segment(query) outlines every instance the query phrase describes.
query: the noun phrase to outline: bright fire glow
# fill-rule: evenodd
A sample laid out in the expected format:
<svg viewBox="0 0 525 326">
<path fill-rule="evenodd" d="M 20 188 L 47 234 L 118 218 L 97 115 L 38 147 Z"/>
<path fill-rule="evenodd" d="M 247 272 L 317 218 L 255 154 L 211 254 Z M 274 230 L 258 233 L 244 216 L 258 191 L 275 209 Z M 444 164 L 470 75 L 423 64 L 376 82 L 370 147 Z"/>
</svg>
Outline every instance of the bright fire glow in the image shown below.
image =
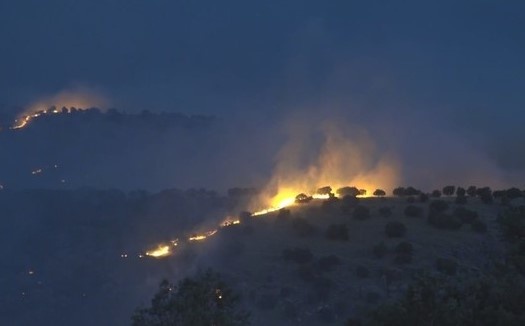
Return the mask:
<svg viewBox="0 0 525 326">
<path fill-rule="evenodd" d="M 212 236 L 217 233 L 218 230 L 216 229 L 204 233 L 202 234 L 197 234 L 192 236 L 187 239 L 190 241 L 201 241 L 207 239 L 207 238 Z"/>
<path fill-rule="evenodd" d="M 149 256 L 157 258 L 167 256 L 171 254 L 170 247 L 167 245 L 158 245 L 160 246 L 156 249 L 152 251 L 146 252 L 146 255 Z"/>
</svg>

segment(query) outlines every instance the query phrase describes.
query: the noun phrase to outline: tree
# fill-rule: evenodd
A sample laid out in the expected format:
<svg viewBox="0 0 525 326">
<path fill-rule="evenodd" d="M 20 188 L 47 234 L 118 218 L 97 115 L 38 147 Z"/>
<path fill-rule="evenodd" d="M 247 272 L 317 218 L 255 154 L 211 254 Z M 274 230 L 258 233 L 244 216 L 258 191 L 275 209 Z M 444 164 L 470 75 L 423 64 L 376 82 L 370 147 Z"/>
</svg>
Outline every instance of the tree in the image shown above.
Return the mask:
<svg viewBox="0 0 525 326">
<path fill-rule="evenodd" d="M 432 197 L 437 198 L 441 197 L 441 191 L 437 190 L 433 190 L 431 194 Z"/>
<path fill-rule="evenodd" d="M 456 190 L 456 196 L 461 197 L 465 196 L 466 194 L 466 190 L 464 188 L 460 187 L 459 186 Z"/>
<path fill-rule="evenodd" d="M 298 194 L 295 198 L 295 202 L 298 203 L 307 203 L 311 201 L 314 198 L 303 193 L 300 194 Z"/>
<path fill-rule="evenodd" d="M 443 187 L 442 191 L 444 195 L 448 196 L 452 196 L 454 194 L 455 190 L 455 186 L 449 185 L 444 187 Z"/>
<path fill-rule="evenodd" d="M 238 308 L 239 298 L 226 284 L 217 273 L 209 270 L 203 273 L 199 273 L 193 278 L 188 277 L 180 281 L 176 286 L 164 279 L 160 284 L 159 289 L 151 301 L 151 307 L 137 309 L 131 319 L 134 326 L 146 326 L 209 325 L 249 325 L 249 314 Z"/>
<path fill-rule="evenodd" d="M 393 190 L 393 195 L 396 196 L 400 197 L 405 196 L 405 193 L 406 191 L 404 187 L 398 187 Z"/>
<path fill-rule="evenodd" d="M 376 189 L 373 194 L 375 196 L 379 197 L 383 197 L 387 194 L 386 193 L 384 190 L 380 189 Z"/>
<path fill-rule="evenodd" d="M 332 188 L 329 186 L 323 186 L 325 187 L 318 188 L 316 192 L 317 194 L 322 195 L 330 195 L 332 192 Z"/>
<path fill-rule="evenodd" d="M 469 186 L 466 191 L 467 195 L 471 197 L 475 197 L 477 193 L 477 188 L 474 186 Z"/>
<path fill-rule="evenodd" d="M 340 196 L 343 197 L 348 195 L 349 196 L 357 197 L 360 193 L 359 189 L 355 187 L 351 187 L 347 186 L 345 187 L 344 187 L 337 189 L 336 193 Z"/>
</svg>

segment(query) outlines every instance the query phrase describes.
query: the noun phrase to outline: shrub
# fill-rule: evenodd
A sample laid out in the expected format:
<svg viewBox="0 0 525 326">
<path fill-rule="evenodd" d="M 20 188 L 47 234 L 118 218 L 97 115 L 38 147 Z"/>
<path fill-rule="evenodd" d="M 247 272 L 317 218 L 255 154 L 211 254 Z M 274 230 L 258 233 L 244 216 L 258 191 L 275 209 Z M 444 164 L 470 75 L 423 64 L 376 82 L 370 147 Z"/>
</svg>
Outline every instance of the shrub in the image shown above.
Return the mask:
<svg viewBox="0 0 525 326">
<path fill-rule="evenodd" d="M 501 227 L 503 234 L 504 238 L 508 241 L 512 243 L 525 239 L 525 210 L 520 208 L 508 208 L 498 216 L 498 221 Z"/>
<path fill-rule="evenodd" d="M 339 240 L 346 241 L 349 239 L 348 230 L 347 226 L 344 224 L 333 224 L 329 226 L 328 227 L 325 233 L 326 238 L 330 239 L 331 240 Z"/>
<path fill-rule="evenodd" d="M 461 197 L 466 195 L 466 190 L 464 188 L 460 187 L 459 186 L 456 190 L 456 196 Z"/>
<path fill-rule="evenodd" d="M 401 237 L 405 235 L 406 231 L 406 226 L 402 223 L 398 221 L 391 221 L 386 224 L 385 228 L 385 232 L 388 237 Z"/>
<path fill-rule="evenodd" d="M 355 207 L 353 214 L 353 218 L 359 220 L 364 220 L 369 218 L 370 216 L 370 211 L 368 207 L 361 205 L 359 205 Z"/>
<path fill-rule="evenodd" d="M 283 208 L 281 209 L 280 209 L 277 215 L 277 219 L 282 221 L 289 220 L 291 217 L 291 211 L 289 209 Z"/>
<path fill-rule="evenodd" d="M 493 201 L 492 190 L 488 187 L 482 187 L 484 188 L 479 188 L 476 190 L 476 194 L 480 197 L 481 201 L 486 204 L 491 204 Z"/>
<path fill-rule="evenodd" d="M 333 255 L 328 255 L 330 256 L 326 256 L 319 258 L 316 265 L 319 270 L 323 272 L 327 272 L 332 271 L 338 266 L 341 264 L 341 261 L 337 256 Z"/>
<path fill-rule="evenodd" d="M 409 217 L 419 217 L 423 216 L 423 212 L 424 214 L 423 208 L 422 208 L 418 206 L 410 205 L 406 207 L 404 211 L 404 214 Z"/>
<path fill-rule="evenodd" d="M 476 220 L 472 222 L 471 225 L 472 230 L 479 233 L 484 233 L 487 231 L 487 227 L 485 223 L 479 220 Z"/>
<path fill-rule="evenodd" d="M 373 253 L 376 258 L 382 258 L 387 254 L 388 250 L 388 249 L 384 241 L 381 241 L 381 242 L 373 247 Z"/>
<path fill-rule="evenodd" d="M 419 201 L 422 203 L 424 203 L 428 201 L 429 197 L 427 194 L 423 193 L 422 192 L 419 196 Z"/>
<path fill-rule="evenodd" d="M 420 194 L 422 192 L 410 186 L 405 189 L 405 195 L 408 196 L 416 196 Z"/>
<path fill-rule="evenodd" d="M 380 189 L 376 189 L 373 193 L 374 196 L 380 197 L 384 197 L 386 194 L 386 192 L 384 190 Z"/>
<path fill-rule="evenodd" d="M 291 261 L 300 264 L 305 264 L 309 262 L 313 259 L 313 255 L 309 249 L 305 248 L 295 248 L 291 249 L 284 249 L 282 255 L 285 261 Z"/>
<path fill-rule="evenodd" d="M 455 200 L 455 203 L 459 205 L 463 205 L 467 204 L 467 197 L 463 195 L 464 196 L 457 196 Z"/>
<path fill-rule="evenodd" d="M 431 194 L 432 197 L 437 198 L 441 197 L 441 191 L 439 190 L 433 190 Z"/>
<path fill-rule="evenodd" d="M 407 198 L 407 203 L 411 203 L 409 204 L 415 203 L 416 200 L 415 199 L 413 196 L 411 196 Z"/>
<path fill-rule="evenodd" d="M 345 214 L 350 214 L 355 207 L 359 204 L 359 199 L 354 196 L 346 195 L 341 199 L 341 211 Z"/>
<path fill-rule="evenodd" d="M 356 276 L 360 278 L 366 278 L 368 277 L 370 273 L 368 269 L 365 267 L 361 265 L 360 265 L 356 267 Z"/>
<path fill-rule="evenodd" d="M 304 237 L 311 236 L 315 234 L 316 230 L 314 226 L 310 224 L 310 222 L 304 218 L 300 217 L 296 217 L 298 218 L 293 218 L 292 221 L 291 226 L 293 231 L 297 236 Z"/>
<path fill-rule="evenodd" d="M 443 229 L 453 230 L 458 229 L 462 226 L 462 221 L 457 217 L 449 214 L 436 212 L 430 212 L 428 218 L 428 223 L 438 228 Z"/>
<path fill-rule="evenodd" d="M 457 207 L 454 211 L 454 216 L 458 217 L 464 223 L 469 224 L 475 221 L 478 217 L 478 213 L 475 211 L 462 207 Z"/>
<path fill-rule="evenodd" d="M 455 186 L 449 185 L 450 186 L 445 186 L 442 190 L 443 194 L 447 196 L 452 196 L 454 194 L 455 190 Z"/>
<path fill-rule="evenodd" d="M 381 207 L 379 210 L 379 214 L 384 217 L 390 217 L 392 215 L 392 211 L 390 207 Z"/>
<path fill-rule="evenodd" d="M 452 259 L 446 258 L 438 258 L 436 261 L 435 266 L 437 270 L 448 275 L 455 275 L 457 271 L 458 265 L 456 261 Z"/>
<path fill-rule="evenodd" d="M 412 256 L 411 254 L 403 253 L 398 253 L 394 258 L 394 263 L 399 264 L 408 264 L 412 262 Z"/>
<path fill-rule="evenodd" d="M 446 211 L 448 209 L 448 205 L 445 201 L 441 200 L 434 200 L 430 202 L 429 207 L 429 211 L 432 212 L 438 212 L 438 213 Z"/>
<path fill-rule="evenodd" d="M 398 254 L 412 254 L 413 250 L 413 247 L 411 243 L 404 241 L 402 242 L 400 242 L 395 248 L 395 252 Z"/>
</svg>

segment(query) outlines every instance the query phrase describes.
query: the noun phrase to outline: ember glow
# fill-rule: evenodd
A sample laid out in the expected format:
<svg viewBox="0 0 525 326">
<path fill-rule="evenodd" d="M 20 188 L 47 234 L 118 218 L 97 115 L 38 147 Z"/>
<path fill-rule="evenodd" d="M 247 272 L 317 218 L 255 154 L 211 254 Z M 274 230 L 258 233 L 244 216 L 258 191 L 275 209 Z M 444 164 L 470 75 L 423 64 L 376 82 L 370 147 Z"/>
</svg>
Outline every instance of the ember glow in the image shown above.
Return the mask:
<svg viewBox="0 0 525 326">
<path fill-rule="evenodd" d="M 201 241 L 206 239 L 216 234 L 218 230 L 216 229 L 204 233 L 202 234 L 196 234 L 188 238 L 189 241 Z"/>
<path fill-rule="evenodd" d="M 165 245 L 159 245 L 157 249 L 150 251 L 146 252 L 146 255 L 149 256 L 157 258 L 163 257 L 167 256 L 171 254 L 170 247 L 171 246 Z"/>
</svg>

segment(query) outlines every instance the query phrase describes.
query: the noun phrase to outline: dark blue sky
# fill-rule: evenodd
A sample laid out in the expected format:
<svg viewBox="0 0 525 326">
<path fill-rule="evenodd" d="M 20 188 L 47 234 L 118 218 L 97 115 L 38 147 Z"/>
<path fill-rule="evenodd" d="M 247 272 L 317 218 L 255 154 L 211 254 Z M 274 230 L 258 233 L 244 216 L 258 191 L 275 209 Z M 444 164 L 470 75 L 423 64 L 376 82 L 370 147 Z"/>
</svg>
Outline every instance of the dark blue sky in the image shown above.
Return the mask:
<svg viewBox="0 0 525 326">
<path fill-rule="evenodd" d="M 0 6 L 0 103 L 7 105 L 23 105 L 41 97 L 80 86 L 91 88 L 105 94 L 113 105 L 123 109 L 138 110 L 142 108 L 222 114 L 231 110 L 249 110 L 266 111 L 333 101 L 346 102 L 372 110 L 380 108 L 397 110 L 401 108 L 431 113 L 444 112 L 459 121 L 474 112 L 475 123 L 481 126 L 513 116 L 509 121 L 524 120 L 525 50 L 525 5 L 520 1 L 294 1 L 200 1 L 150 0 L 102 1 L 84 0 L 12 1 L 2 0 Z"/>
</svg>

